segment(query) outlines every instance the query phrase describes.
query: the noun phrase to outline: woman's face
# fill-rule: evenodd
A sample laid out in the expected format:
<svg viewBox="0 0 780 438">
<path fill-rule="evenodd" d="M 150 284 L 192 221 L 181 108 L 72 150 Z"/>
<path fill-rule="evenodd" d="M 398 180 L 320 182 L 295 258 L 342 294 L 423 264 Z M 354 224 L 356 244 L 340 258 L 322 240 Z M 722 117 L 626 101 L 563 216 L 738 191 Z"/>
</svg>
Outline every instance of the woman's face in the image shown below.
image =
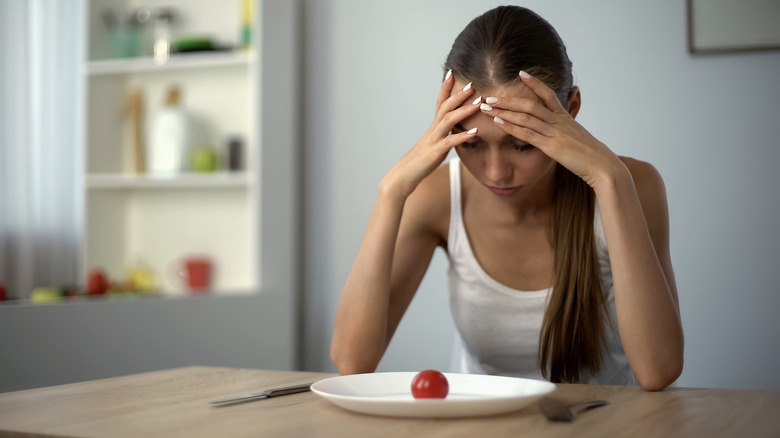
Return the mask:
<svg viewBox="0 0 780 438">
<path fill-rule="evenodd" d="M 541 151 L 524 141 L 510 135 L 497 125 L 489 113 L 478 112 L 457 125 L 453 132 L 478 128 L 477 136 L 455 148 L 464 166 L 472 176 L 496 196 L 507 201 L 520 200 L 533 198 L 532 194 L 549 193 L 553 179 L 555 162 Z M 473 99 L 469 99 L 464 105 L 469 105 L 478 96 L 482 96 L 482 103 L 488 97 L 514 97 L 529 98 L 541 101 L 529 88 L 522 84 L 506 86 L 488 90 L 475 90 Z M 460 90 L 466 85 L 457 81 L 452 90 Z"/>
</svg>

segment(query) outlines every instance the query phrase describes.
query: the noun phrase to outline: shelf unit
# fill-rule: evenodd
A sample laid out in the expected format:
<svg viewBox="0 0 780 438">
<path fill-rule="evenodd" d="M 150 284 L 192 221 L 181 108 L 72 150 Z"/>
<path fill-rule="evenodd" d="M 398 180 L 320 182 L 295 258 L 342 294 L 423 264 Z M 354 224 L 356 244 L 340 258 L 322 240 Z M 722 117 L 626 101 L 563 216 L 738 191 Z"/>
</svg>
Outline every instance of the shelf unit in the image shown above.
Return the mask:
<svg viewBox="0 0 780 438">
<path fill-rule="evenodd" d="M 164 64 L 158 66 L 150 56 L 151 49 L 142 49 L 140 56 L 132 58 L 111 58 L 110 33 L 100 14 L 108 7 L 125 15 L 139 8 L 173 7 L 178 12 L 173 35 L 209 34 L 220 43 L 237 46 L 240 32 L 241 0 L 220 1 L 160 0 L 86 0 L 86 59 L 83 66 L 84 95 L 84 216 L 81 264 L 82 279 L 92 268 L 102 268 L 114 281 L 124 278 L 128 269 L 136 266 L 151 269 L 162 292 L 168 295 L 186 295 L 186 287 L 176 274 L 184 258 L 191 256 L 208 256 L 214 264 L 212 294 L 252 293 L 260 290 L 260 264 L 261 192 L 259 188 L 261 147 L 261 70 L 259 61 L 260 29 L 254 25 L 252 48 L 228 51 L 175 54 Z M 183 172 L 173 175 L 135 174 L 130 170 L 131 154 L 129 127 L 123 113 L 125 98 L 130 91 L 141 91 L 144 97 L 142 123 L 145 143 L 167 91 L 173 84 L 181 88 L 184 105 L 192 122 L 192 135 L 203 145 L 213 146 L 223 159 L 228 138 L 237 137 L 243 141 L 242 169 L 236 172 L 194 173 Z"/>
<path fill-rule="evenodd" d="M 301 109 L 278 102 L 300 102 L 302 4 L 297 0 L 258 0 L 254 56 L 246 65 L 215 65 L 223 61 L 207 61 L 198 71 L 218 71 L 221 77 L 243 71 L 253 89 L 244 108 L 248 135 L 254 135 L 246 170 L 238 174 L 184 175 L 174 178 L 124 175 L 121 164 L 95 160 L 82 177 L 84 197 L 103 198 L 82 201 L 86 210 L 101 207 L 103 216 L 95 218 L 85 214 L 85 220 L 110 231 L 90 230 L 85 221 L 81 258 L 83 270 L 102 257 L 87 247 L 87 242 L 117 258 L 116 268 L 121 271 L 124 251 L 118 251 L 109 241 L 99 246 L 95 238 L 138 230 L 120 222 L 136 220 L 119 211 L 140 212 L 132 203 L 159 201 L 164 206 L 149 211 L 176 216 L 176 204 L 186 202 L 201 207 L 197 214 L 215 215 L 221 212 L 213 204 L 226 204 L 247 218 L 218 218 L 237 229 L 241 243 L 224 243 L 221 231 L 201 230 L 190 236 L 238 253 L 230 255 L 249 270 L 239 291 L 224 286 L 212 294 L 187 296 L 178 295 L 138 299 L 85 299 L 49 304 L 14 303 L 0 306 L 0 333 L 14 333 L 0 338 L 0 349 L 3 353 L 0 392 L 35 388 L 199 364 L 254 369 L 299 369 L 298 349 L 300 278 L 300 153 L 301 129 L 296 117 Z M 116 79 L 119 87 L 132 76 L 150 79 L 173 71 L 132 72 L 124 62 L 106 63 L 98 56 L 85 60 L 82 79 L 85 91 L 76 107 L 82 121 L 82 155 L 86 167 L 90 148 L 112 144 L 90 140 L 96 122 L 120 115 L 105 116 L 89 104 L 90 83 Z M 232 20 L 237 10 L 229 1 L 209 1 L 220 10 L 208 17 L 224 15 Z M 82 19 L 91 19 L 96 3 L 80 0 L 74 3 L 83 12 Z M 206 1 L 166 2 L 166 4 L 203 6 Z M 160 241 L 173 248 L 178 244 L 162 234 Z M 138 244 L 122 233 L 121 245 Z M 208 219 L 197 218 L 196 224 L 209 224 Z M 128 0 L 121 5 L 137 6 Z M 187 76 L 197 73 L 184 69 Z M 232 27 L 223 33 L 234 34 Z M 103 129 L 118 129 L 114 124 Z M 262 110 L 273 105 L 273 111 Z"/>
</svg>

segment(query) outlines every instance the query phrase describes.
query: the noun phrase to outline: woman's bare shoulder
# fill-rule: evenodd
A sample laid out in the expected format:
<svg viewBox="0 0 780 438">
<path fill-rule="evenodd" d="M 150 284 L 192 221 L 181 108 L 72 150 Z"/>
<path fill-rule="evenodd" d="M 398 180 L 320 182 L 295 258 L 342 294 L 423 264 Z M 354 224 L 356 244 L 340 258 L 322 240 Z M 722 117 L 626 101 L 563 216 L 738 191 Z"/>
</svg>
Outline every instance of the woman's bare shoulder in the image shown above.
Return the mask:
<svg viewBox="0 0 780 438">
<path fill-rule="evenodd" d="M 622 155 L 620 158 L 632 176 L 640 198 L 644 195 L 650 195 L 654 192 L 665 192 L 663 179 L 660 173 L 651 163 Z"/>
<path fill-rule="evenodd" d="M 656 231 L 664 232 L 668 226 L 668 208 L 665 184 L 660 173 L 653 165 L 648 162 L 628 157 L 621 157 L 621 159 L 631 174 L 637 194 L 645 214 L 645 215 L 652 234 Z"/>
</svg>

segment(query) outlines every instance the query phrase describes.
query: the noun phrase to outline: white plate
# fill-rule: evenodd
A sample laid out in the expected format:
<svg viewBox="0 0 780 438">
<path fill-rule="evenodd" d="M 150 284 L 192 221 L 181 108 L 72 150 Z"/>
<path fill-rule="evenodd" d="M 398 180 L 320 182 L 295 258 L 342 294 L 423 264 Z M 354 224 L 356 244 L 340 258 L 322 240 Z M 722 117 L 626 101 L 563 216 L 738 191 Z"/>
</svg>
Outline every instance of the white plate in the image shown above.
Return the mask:
<svg viewBox="0 0 780 438">
<path fill-rule="evenodd" d="M 538 380 L 487 375 L 444 373 L 449 383 L 449 395 L 444 399 L 414 399 L 411 393 L 411 383 L 417 372 L 393 372 L 389 373 L 357 374 L 334 377 L 315 382 L 311 387 L 312 391 L 330 401 L 346 409 L 362 413 L 387 416 L 412 417 L 459 417 L 492 415 L 514 411 L 526 406 L 554 390 L 556 386 L 552 383 Z"/>
</svg>

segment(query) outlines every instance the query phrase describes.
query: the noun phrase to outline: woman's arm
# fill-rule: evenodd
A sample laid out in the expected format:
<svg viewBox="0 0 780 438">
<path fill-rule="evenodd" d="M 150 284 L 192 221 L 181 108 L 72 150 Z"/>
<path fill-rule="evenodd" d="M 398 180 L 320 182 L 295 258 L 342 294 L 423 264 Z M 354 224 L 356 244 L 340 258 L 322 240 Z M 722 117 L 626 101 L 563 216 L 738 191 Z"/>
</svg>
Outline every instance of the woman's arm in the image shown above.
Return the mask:
<svg viewBox="0 0 780 438">
<path fill-rule="evenodd" d="M 683 334 L 679 311 L 678 298 L 669 250 L 668 216 L 665 190 L 661 175 L 648 163 L 626 159 L 624 166 L 605 176 L 596 191 L 612 268 L 618 324 L 623 345 L 633 372 L 639 384 L 647 390 L 661 390 L 673 382 L 681 374 L 683 366 Z"/>
<path fill-rule="evenodd" d="M 346 282 L 337 311 L 331 350 L 331 359 L 342 374 L 373 372 L 381 359 L 399 322 L 419 285 L 430 262 L 434 250 L 442 237 L 435 232 L 436 206 L 442 194 L 440 184 L 435 183 L 437 169 L 451 148 L 475 136 L 477 130 L 452 134 L 453 126 L 479 110 L 478 104 L 462 105 L 474 93 L 469 85 L 462 90 L 453 90 L 454 77 L 448 73 L 440 90 L 433 124 L 417 144 L 401 158 L 383 179 L 356 259 Z"/>
<path fill-rule="evenodd" d="M 667 206 L 663 182 L 655 169 L 645 163 L 627 160 L 628 165 L 574 120 L 580 105 L 580 92 L 575 86 L 570 93 L 568 109 L 563 107 L 554 92 L 541 81 L 521 72 L 523 83 L 536 93 L 539 99 L 501 98 L 488 112 L 497 118 L 496 123 L 508 133 L 537 147 L 550 157 L 580 177 L 594 189 L 599 203 L 613 274 L 616 308 L 621 340 L 634 375 L 641 386 L 648 390 L 661 390 L 673 382 L 681 373 L 683 364 L 683 335 L 678 306 L 677 293 L 669 255 Z"/>
<path fill-rule="evenodd" d="M 423 212 L 424 201 L 427 184 L 423 183 L 407 200 L 398 199 L 381 186 L 358 253 L 345 285 L 337 311 L 331 350 L 331 359 L 342 374 L 373 372 L 381 359 L 400 321 L 416 291 L 426 271 L 439 240 L 425 220 L 427 215 Z"/>
</svg>

